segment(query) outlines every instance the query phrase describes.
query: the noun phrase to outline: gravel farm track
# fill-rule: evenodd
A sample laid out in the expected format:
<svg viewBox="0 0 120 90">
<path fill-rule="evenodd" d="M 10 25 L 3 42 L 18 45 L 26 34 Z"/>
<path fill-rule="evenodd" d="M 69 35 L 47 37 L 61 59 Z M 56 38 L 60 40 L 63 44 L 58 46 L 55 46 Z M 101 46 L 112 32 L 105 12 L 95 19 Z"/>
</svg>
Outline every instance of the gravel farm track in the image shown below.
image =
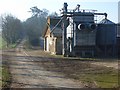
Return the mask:
<svg viewBox="0 0 120 90">
<path fill-rule="evenodd" d="M 76 79 L 75 76 L 76 75 L 80 73 L 84 73 L 91 69 L 92 73 L 94 70 L 103 70 L 103 68 L 109 68 L 118 69 L 118 62 L 110 62 L 108 63 L 104 62 L 86 61 L 74 60 L 66 58 L 64 58 L 52 57 L 49 53 L 45 52 L 42 50 L 27 50 L 23 49 L 23 47 L 21 43 L 20 45 L 18 45 L 16 49 L 4 50 L 3 53 L 3 62 L 7 62 L 11 75 L 10 88 L 62 88 L 60 89 L 67 88 L 87 88 L 91 87 L 92 88 L 96 88 L 98 87 L 96 83 L 95 82 L 89 83 L 84 83 L 79 80 Z"/>
</svg>

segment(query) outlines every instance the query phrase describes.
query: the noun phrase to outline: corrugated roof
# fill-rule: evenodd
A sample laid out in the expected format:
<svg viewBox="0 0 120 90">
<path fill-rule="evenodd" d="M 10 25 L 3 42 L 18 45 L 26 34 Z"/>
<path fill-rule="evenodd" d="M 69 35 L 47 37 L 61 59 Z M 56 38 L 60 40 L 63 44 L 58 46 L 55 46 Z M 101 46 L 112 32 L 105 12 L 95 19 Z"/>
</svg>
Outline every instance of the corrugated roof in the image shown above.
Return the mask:
<svg viewBox="0 0 120 90">
<path fill-rule="evenodd" d="M 53 32 L 52 32 L 54 36 L 61 37 L 62 35 L 62 28 L 58 27 L 56 27 Z M 50 29 L 51 31 L 54 27 L 55 26 L 50 25 Z"/>
<path fill-rule="evenodd" d="M 50 25 L 54 26 L 62 19 L 60 17 L 50 17 Z M 60 22 L 57 27 L 61 27 L 61 22 Z"/>
<path fill-rule="evenodd" d="M 49 26 L 51 31 L 55 26 L 58 22 L 59 22 L 61 18 L 59 17 L 49 17 L 50 19 L 50 25 Z M 61 22 L 60 22 L 57 27 L 52 31 L 54 32 L 52 32 L 54 36 L 61 37 L 62 35 L 62 33 Z"/>
<path fill-rule="evenodd" d="M 115 23 L 107 19 L 103 19 L 103 20 L 98 23 L 100 24 L 115 24 Z"/>
</svg>

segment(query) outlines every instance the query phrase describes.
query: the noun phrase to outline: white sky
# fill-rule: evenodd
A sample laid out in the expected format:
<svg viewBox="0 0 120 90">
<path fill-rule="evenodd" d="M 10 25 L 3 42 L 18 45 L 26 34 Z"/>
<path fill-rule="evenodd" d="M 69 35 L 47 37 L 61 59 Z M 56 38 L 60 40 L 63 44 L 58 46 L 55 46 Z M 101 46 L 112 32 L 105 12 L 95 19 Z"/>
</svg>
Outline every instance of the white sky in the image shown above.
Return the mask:
<svg viewBox="0 0 120 90">
<path fill-rule="evenodd" d="M 79 4 L 81 5 L 81 9 L 93 9 L 98 10 L 98 12 L 104 13 L 104 12 L 108 13 L 108 19 L 112 20 L 114 22 L 118 22 L 118 1 L 120 0 L 114 0 L 114 3 L 113 0 L 88 0 L 90 1 L 86 0 L 0 0 L 0 15 L 6 13 L 10 13 L 18 18 L 22 20 L 25 20 L 31 16 L 32 15 L 28 12 L 26 11 L 29 11 L 31 7 L 36 6 L 40 9 L 41 9 L 45 8 L 51 12 L 55 12 L 55 10 L 58 14 L 59 12 L 59 8 L 60 10 L 63 6 L 63 3 L 66 2 L 68 3 L 68 9 L 71 8 L 69 9 L 74 9 L 78 3 Z"/>
</svg>

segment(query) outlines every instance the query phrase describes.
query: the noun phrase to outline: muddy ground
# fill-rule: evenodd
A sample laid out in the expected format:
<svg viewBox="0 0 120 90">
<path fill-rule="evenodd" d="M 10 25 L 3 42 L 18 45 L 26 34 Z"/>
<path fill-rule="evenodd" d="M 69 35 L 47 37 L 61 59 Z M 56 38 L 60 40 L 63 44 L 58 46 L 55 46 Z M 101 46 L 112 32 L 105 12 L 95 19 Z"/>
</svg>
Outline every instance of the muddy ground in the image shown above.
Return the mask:
<svg viewBox="0 0 120 90">
<path fill-rule="evenodd" d="M 82 60 L 58 57 L 51 56 L 50 54 L 45 52 L 42 50 L 23 50 L 25 49 L 18 50 L 18 48 L 16 49 L 8 50 L 4 51 L 3 58 L 4 61 L 2 62 L 7 62 L 11 75 L 11 83 L 10 88 L 99 88 L 99 85 L 94 80 L 89 82 L 85 80 L 82 80 L 82 76 L 83 78 L 87 73 L 87 75 L 94 74 L 99 74 L 99 73 L 104 71 L 104 68 L 106 71 L 115 70 L 115 72 L 118 68 L 118 60 L 114 61 L 109 61 L 111 62 L 105 61 L 104 62 L 98 61 L 94 61 L 88 60 L 84 61 Z M 115 86 L 116 88 L 116 85 Z"/>
</svg>

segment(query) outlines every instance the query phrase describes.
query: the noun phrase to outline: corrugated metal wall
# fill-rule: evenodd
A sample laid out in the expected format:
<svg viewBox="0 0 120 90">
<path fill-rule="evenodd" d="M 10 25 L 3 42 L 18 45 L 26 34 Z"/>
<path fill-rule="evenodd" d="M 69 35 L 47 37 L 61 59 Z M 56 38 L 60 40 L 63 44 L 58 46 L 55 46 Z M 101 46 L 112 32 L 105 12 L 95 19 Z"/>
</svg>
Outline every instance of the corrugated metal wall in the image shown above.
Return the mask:
<svg viewBox="0 0 120 90">
<path fill-rule="evenodd" d="M 98 24 L 98 26 L 96 36 L 96 44 L 99 45 L 114 45 L 116 42 L 116 25 L 114 24 Z"/>
<path fill-rule="evenodd" d="M 96 36 L 96 44 L 97 50 L 96 48 L 97 54 L 98 56 L 103 57 L 115 57 L 116 50 L 115 47 L 116 43 L 117 31 L 117 26 L 116 28 L 117 25 L 111 21 L 107 19 L 103 19 L 98 25 Z"/>
</svg>

